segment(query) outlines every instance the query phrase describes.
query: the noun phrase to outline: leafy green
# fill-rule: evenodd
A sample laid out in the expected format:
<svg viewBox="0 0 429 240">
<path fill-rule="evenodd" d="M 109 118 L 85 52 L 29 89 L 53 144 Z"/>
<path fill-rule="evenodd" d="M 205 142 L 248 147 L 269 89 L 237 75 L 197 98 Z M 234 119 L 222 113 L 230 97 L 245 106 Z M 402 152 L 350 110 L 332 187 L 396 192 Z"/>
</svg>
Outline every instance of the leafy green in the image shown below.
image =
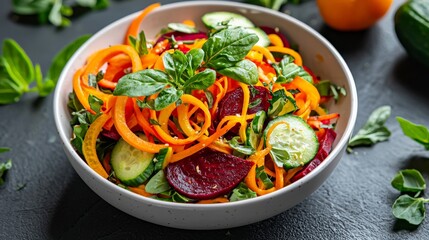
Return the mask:
<svg viewBox="0 0 429 240">
<path fill-rule="evenodd" d="M 152 177 L 146 185 L 145 188 L 146 192 L 153 194 L 156 194 L 164 192 L 170 189 L 171 188 L 166 178 L 163 170 L 160 170 Z"/>
<path fill-rule="evenodd" d="M 147 42 L 146 39 L 144 31 L 141 31 L 136 39 L 134 37 L 130 35 L 129 37 L 129 41 L 131 45 L 136 51 L 140 56 L 147 54 L 148 54 Z"/>
<path fill-rule="evenodd" d="M 7 163 L 0 163 L 0 186 L 4 184 L 4 180 L 3 178 L 7 171 L 11 169 L 12 165 L 12 160 L 10 159 L 5 162 Z"/>
<path fill-rule="evenodd" d="M 355 136 L 351 138 L 348 144 L 348 152 L 352 152 L 351 148 L 353 147 L 365 145 L 372 145 L 378 142 L 385 141 L 389 138 L 391 134 L 389 130 L 384 126 L 385 123 L 389 117 L 391 112 L 391 106 L 382 106 L 373 111 L 370 116 L 366 124 L 358 132 Z"/>
<path fill-rule="evenodd" d="M 288 83 L 292 81 L 297 76 L 299 76 L 311 83 L 313 83 L 313 79 L 311 75 L 301 67 L 297 65 L 293 62 L 294 58 L 288 54 L 284 55 L 282 60 L 277 64 L 273 63 L 272 65 L 276 72 L 277 76 L 276 83 Z"/>
<path fill-rule="evenodd" d="M 43 97 L 49 95 L 55 87 L 61 72 L 67 62 L 72 55 L 89 37 L 86 35 L 79 38 L 69 44 L 54 57 L 46 77 L 44 79 L 42 75 L 41 68 L 37 63 L 34 67 L 30 59 L 23 49 L 13 39 L 5 39 L 3 42 L 3 54 L 0 58 L 0 104 L 10 104 L 18 101 L 25 92 L 38 92 L 39 96 Z M 30 87 L 33 82 L 37 83 L 34 87 Z"/>
<path fill-rule="evenodd" d="M 257 197 L 256 193 L 250 189 L 249 189 L 245 183 L 241 182 L 235 189 L 233 189 L 232 193 L 229 199 L 231 202 L 243 200 Z"/>
<path fill-rule="evenodd" d="M 115 89 L 113 93 L 115 95 L 124 95 L 132 97 L 147 96 L 160 92 L 164 88 L 168 85 L 170 77 L 165 73 L 163 71 L 151 69 L 144 70 L 128 74 L 124 76 L 119 80 Z"/>
<path fill-rule="evenodd" d="M 194 75 L 196 70 L 200 67 L 204 59 L 204 56 L 205 54 L 203 50 L 199 48 L 195 48 L 195 49 L 190 50 L 186 55 L 188 63 L 187 74 L 187 76 L 188 78 L 193 76 Z"/>
<path fill-rule="evenodd" d="M 216 73 L 214 70 L 210 69 L 205 69 L 204 71 L 200 72 L 193 76 L 184 83 L 186 84 L 183 85 L 185 92 L 189 92 L 192 90 L 204 90 L 208 88 L 212 85 L 213 85 L 216 79 Z"/>
<path fill-rule="evenodd" d="M 419 125 L 400 117 L 396 118 L 399 123 L 404 134 L 412 139 L 417 142 L 423 145 L 426 149 L 427 150 L 429 150 L 429 132 L 428 128 L 422 125 Z"/>
<path fill-rule="evenodd" d="M 219 73 L 223 75 L 231 78 L 240 82 L 241 82 L 245 83 L 249 85 L 253 85 L 257 83 L 259 81 L 258 72 L 256 65 L 251 61 L 246 59 L 245 59 L 238 62 L 233 66 L 227 67 L 223 69 L 218 70 Z"/>
<path fill-rule="evenodd" d="M 0 147 L 0 153 L 2 153 L 10 151 L 10 148 L 4 147 Z"/>
<path fill-rule="evenodd" d="M 266 168 L 263 166 L 261 166 L 256 168 L 256 178 L 260 179 L 263 183 L 265 187 L 265 189 L 269 189 L 273 187 L 274 185 L 270 178 L 268 176 L 264 169 Z"/>
<path fill-rule="evenodd" d="M 415 225 L 419 225 L 424 219 L 426 210 L 424 204 L 428 202 L 428 199 L 418 198 L 412 197 L 408 195 L 401 195 L 394 203 L 392 207 L 392 213 L 396 218 L 405 220 L 411 224 Z"/>
<path fill-rule="evenodd" d="M 294 111 L 298 109 L 298 108 L 294 99 L 293 98 L 286 95 L 285 91 L 281 90 L 278 90 L 272 93 L 272 99 L 269 100 L 270 104 L 268 111 L 268 115 L 270 118 L 274 118 Z"/>
<path fill-rule="evenodd" d="M 237 137 L 234 137 L 230 140 L 228 142 L 231 147 L 232 148 L 236 151 L 245 155 L 253 155 L 251 154 L 255 153 L 255 149 L 249 146 L 241 145 L 238 140 L 239 139 L 238 135 Z"/>
<path fill-rule="evenodd" d="M 391 183 L 394 188 L 402 192 L 417 192 L 424 191 L 426 187 L 425 181 L 423 177 L 420 172 L 414 169 L 407 169 L 399 172 L 398 173 L 393 179 Z"/>
<path fill-rule="evenodd" d="M 192 27 L 188 25 L 181 23 L 169 23 L 168 25 L 168 29 L 169 28 L 172 30 L 184 33 L 196 33 L 199 31 L 194 27 Z"/>
<path fill-rule="evenodd" d="M 257 5 L 275 10 L 277 11 L 280 10 L 281 6 L 289 2 L 296 4 L 298 4 L 302 1 L 300 0 L 246 0 L 245 2 L 252 4 Z"/>
<path fill-rule="evenodd" d="M 166 157 L 169 151 L 169 148 L 163 148 L 156 154 L 153 160 L 153 161 L 155 164 L 154 168 L 154 172 L 158 172 L 158 171 L 162 170 L 163 165 Z"/>
<path fill-rule="evenodd" d="M 67 18 L 73 16 L 73 11 L 72 7 L 77 6 L 89 8 L 96 10 L 103 9 L 109 6 L 109 0 L 75 0 L 73 5 L 65 4 L 63 0 L 12 0 L 12 11 L 17 14 L 24 15 L 37 15 L 40 24 L 43 24 L 49 22 L 53 25 L 59 27 L 65 27 L 71 25 L 71 21 Z M 70 1 L 67 1 L 68 4 Z"/>
<path fill-rule="evenodd" d="M 337 102 L 338 102 L 341 96 L 347 96 L 347 93 L 345 88 L 337 85 L 328 80 L 323 80 L 316 84 L 315 85 L 321 97 L 322 96 L 329 97 L 333 97 L 336 103 Z"/>
<path fill-rule="evenodd" d="M 169 87 L 171 88 L 166 88 L 162 90 L 154 101 L 154 110 L 159 111 L 176 102 L 180 100 L 180 98 L 183 94 L 183 92 L 182 90 L 178 90 L 174 87 Z"/>
</svg>

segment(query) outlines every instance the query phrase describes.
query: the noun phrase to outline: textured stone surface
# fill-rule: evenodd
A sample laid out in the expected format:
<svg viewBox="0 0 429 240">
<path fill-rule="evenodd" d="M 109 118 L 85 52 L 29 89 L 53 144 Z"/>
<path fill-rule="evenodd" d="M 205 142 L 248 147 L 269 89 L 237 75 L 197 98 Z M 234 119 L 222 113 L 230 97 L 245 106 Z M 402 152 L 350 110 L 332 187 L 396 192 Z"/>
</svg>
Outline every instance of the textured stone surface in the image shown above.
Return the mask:
<svg viewBox="0 0 429 240">
<path fill-rule="evenodd" d="M 388 104 L 392 106 L 392 116 L 386 125 L 393 131 L 390 140 L 372 147 L 357 149 L 355 154 L 345 155 L 336 170 L 323 186 L 298 206 L 268 220 L 255 224 L 238 228 L 214 231 L 187 231 L 167 228 L 151 224 L 127 215 L 111 206 L 90 190 L 76 174 L 67 160 L 56 132 L 52 115 L 52 95 L 45 99 L 38 99 L 30 94 L 16 104 L 0 107 L 0 146 L 12 147 L 12 151 L 0 156 L 1 160 L 12 158 L 14 166 L 7 176 L 7 182 L 0 190 L 0 239 L 300 239 L 429 239 L 429 218 L 418 228 L 411 228 L 396 221 L 391 214 L 390 206 L 399 194 L 390 187 L 390 180 L 399 169 L 416 168 L 422 171 L 426 179 L 429 180 L 429 152 L 403 135 L 393 116 L 401 116 L 420 123 L 429 126 L 429 96 L 427 92 L 428 70 L 408 58 L 395 36 L 393 28 L 393 12 L 402 1 L 396 0 L 387 16 L 370 30 L 353 33 L 343 33 L 334 31 L 325 26 L 320 18 L 314 1 L 306 1 L 298 6 L 289 5 L 284 8 L 286 12 L 310 25 L 327 38 L 339 51 L 348 63 L 355 78 L 359 95 L 359 111 L 357 129 L 363 125 L 371 111 L 379 105 Z M 53 56 L 64 44 L 77 36 L 87 33 L 94 33 L 104 26 L 147 5 L 149 1 L 111 1 L 111 7 L 106 10 L 88 13 L 74 19 L 71 27 L 59 31 L 51 26 L 20 25 L 9 18 L 10 0 L 3 0 L 0 9 L 0 39 L 13 38 L 19 42 L 34 62 L 42 64 L 42 69 L 46 71 Z M 26 187 L 17 192 L 17 186 L 26 183 Z M 164 4 L 171 1 L 160 1 Z"/>
</svg>

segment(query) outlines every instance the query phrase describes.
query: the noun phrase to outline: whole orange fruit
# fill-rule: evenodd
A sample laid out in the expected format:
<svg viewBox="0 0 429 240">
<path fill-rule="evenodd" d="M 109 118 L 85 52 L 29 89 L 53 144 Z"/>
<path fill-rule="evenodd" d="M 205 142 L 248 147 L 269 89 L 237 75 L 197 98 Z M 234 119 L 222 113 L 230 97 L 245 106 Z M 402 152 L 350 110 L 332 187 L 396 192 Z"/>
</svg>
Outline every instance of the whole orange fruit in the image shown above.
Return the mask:
<svg viewBox="0 0 429 240">
<path fill-rule="evenodd" d="M 373 25 L 385 15 L 394 0 L 317 0 L 319 11 L 326 24 L 337 30 L 344 31 L 356 31 L 366 29 Z"/>
</svg>

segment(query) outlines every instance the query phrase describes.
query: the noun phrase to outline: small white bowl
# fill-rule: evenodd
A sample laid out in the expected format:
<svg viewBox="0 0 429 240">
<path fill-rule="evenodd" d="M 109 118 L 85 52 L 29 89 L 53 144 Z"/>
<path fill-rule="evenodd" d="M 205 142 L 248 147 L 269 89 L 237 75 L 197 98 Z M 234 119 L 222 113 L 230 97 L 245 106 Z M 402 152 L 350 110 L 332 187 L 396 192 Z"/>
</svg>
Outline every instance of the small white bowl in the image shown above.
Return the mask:
<svg viewBox="0 0 429 240">
<path fill-rule="evenodd" d="M 330 111 L 340 113 L 341 117 L 336 127 L 336 131 L 338 135 L 331 153 L 314 171 L 296 182 L 282 189 L 267 195 L 243 201 L 220 204 L 186 204 L 165 202 L 141 196 L 124 189 L 104 179 L 94 172 L 75 151 L 70 143 L 72 130 L 69 124 L 70 116 L 67 107 L 68 94 L 72 91 L 72 77 L 75 71 L 83 65 L 89 55 L 97 50 L 113 45 L 122 43 L 127 27 L 138 13 L 132 14 L 112 23 L 97 33 L 82 46 L 74 55 L 63 70 L 57 85 L 54 98 L 54 115 L 57 128 L 67 156 L 71 164 L 86 184 L 102 198 L 115 207 L 129 214 L 146 221 L 170 227 L 186 229 L 216 229 L 236 227 L 260 221 L 281 213 L 299 203 L 316 190 L 327 178 L 332 172 L 342 157 L 354 126 L 357 113 L 357 95 L 354 81 L 351 73 L 344 60 L 331 44 L 321 35 L 305 24 L 285 14 L 256 6 L 229 2 L 197 2 L 183 2 L 162 6 L 148 15 L 143 22 L 142 27 L 149 38 L 153 36 L 170 22 L 180 22 L 186 19 L 193 19 L 199 28 L 204 29 L 200 20 L 202 15 L 208 12 L 219 11 L 225 11 L 236 12 L 247 17 L 259 26 L 264 26 L 278 27 L 282 33 L 286 34 L 292 43 L 297 43 L 305 64 L 320 76 L 346 88 L 348 95 L 337 104 L 331 104 Z"/>
</svg>

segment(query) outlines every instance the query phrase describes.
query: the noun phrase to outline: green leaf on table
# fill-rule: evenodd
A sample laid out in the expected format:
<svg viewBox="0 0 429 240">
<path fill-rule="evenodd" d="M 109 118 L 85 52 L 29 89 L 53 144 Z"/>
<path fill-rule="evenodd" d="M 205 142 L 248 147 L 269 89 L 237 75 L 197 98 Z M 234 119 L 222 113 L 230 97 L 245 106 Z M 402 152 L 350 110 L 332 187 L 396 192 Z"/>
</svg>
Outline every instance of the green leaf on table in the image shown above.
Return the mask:
<svg viewBox="0 0 429 240">
<path fill-rule="evenodd" d="M 214 70 L 210 69 L 205 69 L 204 71 L 200 72 L 192 77 L 186 81 L 183 87 L 185 90 L 185 92 L 189 92 L 193 90 L 204 90 L 208 88 L 212 85 L 213 85 L 216 79 L 216 73 Z"/>
<path fill-rule="evenodd" d="M 49 22 L 58 27 L 66 27 L 70 25 L 71 24 L 70 20 L 64 17 L 64 16 L 71 15 L 71 8 L 63 5 L 63 4 L 62 0 L 54 0 L 53 6 L 52 7 L 49 13 L 48 18 Z"/>
<path fill-rule="evenodd" d="M 235 189 L 233 189 L 232 193 L 229 199 L 231 202 L 243 200 L 257 197 L 256 193 L 250 189 L 249 189 L 245 183 L 241 182 Z"/>
<path fill-rule="evenodd" d="M 12 0 L 12 11 L 15 13 L 25 15 L 37 14 L 41 13 L 48 12 L 51 7 L 52 3 L 52 0 Z"/>
<path fill-rule="evenodd" d="M 99 10 L 102 9 L 106 8 L 110 5 L 109 0 L 76 0 L 76 2 L 79 6 L 86 7 Z"/>
<path fill-rule="evenodd" d="M 378 142 L 385 141 L 389 139 L 391 133 L 384 125 L 387 120 L 390 116 L 391 112 L 391 106 L 382 106 L 373 111 L 370 116 L 366 124 L 358 132 L 355 136 L 351 138 L 348 144 L 348 151 L 350 152 L 352 147 L 367 145 L 372 145 Z"/>
<path fill-rule="evenodd" d="M 11 169 L 12 165 L 12 160 L 10 159 L 5 162 L 7 163 L 0 163 L 0 186 L 4 184 L 4 180 L 3 178 L 6 172 Z"/>
<path fill-rule="evenodd" d="M 414 225 L 419 225 L 424 219 L 426 210 L 424 204 L 427 200 L 420 198 L 415 198 L 408 195 L 401 195 L 394 203 L 392 207 L 392 212 L 395 217 L 399 219 L 402 219 Z"/>
<path fill-rule="evenodd" d="M 160 170 L 149 180 L 145 187 L 145 191 L 152 194 L 158 194 L 166 191 L 170 189 L 171 188 L 166 178 L 163 170 Z"/>
<path fill-rule="evenodd" d="M 51 79 L 47 79 L 43 80 L 42 78 L 43 78 L 41 71 L 40 65 L 36 64 L 35 69 L 35 74 L 36 84 L 39 96 L 44 97 L 50 94 L 55 87 L 56 83 L 52 80 Z"/>
<path fill-rule="evenodd" d="M 144 31 L 141 31 L 136 39 L 134 37 L 130 35 L 129 38 L 130 43 L 131 45 L 136 51 L 140 56 L 148 54 L 148 51 L 146 37 Z"/>
<path fill-rule="evenodd" d="M 34 81 L 34 68 L 32 62 L 28 56 L 18 43 L 12 39 L 4 39 L 3 44 L 2 52 L 3 50 L 2 60 L 2 64 L 6 71 L 10 77 L 17 85 L 26 90 L 27 90 L 30 83 Z"/>
<path fill-rule="evenodd" d="M 174 87 L 170 87 L 162 90 L 154 101 L 154 110 L 159 111 L 176 102 L 180 100 L 181 96 L 183 95 L 183 91 L 182 90 L 178 90 Z"/>
<path fill-rule="evenodd" d="M 259 39 L 257 35 L 249 31 L 244 28 L 227 28 L 217 32 L 210 37 L 204 44 L 202 48 L 205 54 L 204 58 L 205 66 L 218 70 L 234 66 L 238 62 L 242 60 L 246 56 L 253 46 L 257 43 Z"/>
<path fill-rule="evenodd" d="M 181 23 L 169 23 L 168 26 L 170 29 L 178 32 L 187 33 L 198 33 L 198 30 L 194 27 L 192 27 L 188 25 Z"/>
<path fill-rule="evenodd" d="M 113 94 L 117 96 L 128 96 L 132 97 L 149 96 L 159 92 L 166 87 L 169 83 L 170 77 L 164 72 L 159 70 L 149 69 L 139 71 L 137 72 L 128 74 L 122 77 L 118 82 Z"/>
<path fill-rule="evenodd" d="M 414 169 L 405 169 L 407 170 L 402 170 L 398 172 L 398 173 L 393 179 L 391 183 L 394 188 L 402 192 L 417 192 L 424 191 L 426 187 L 425 181 L 423 177 L 419 171 Z"/>
<path fill-rule="evenodd" d="M 397 121 L 398 121 L 404 134 L 412 139 L 417 142 L 423 145 L 426 149 L 427 150 L 429 150 L 429 132 L 428 128 L 422 125 L 419 125 L 400 117 L 397 117 Z"/>
<path fill-rule="evenodd" d="M 234 137 L 230 140 L 228 142 L 231 148 L 238 152 L 243 154 L 246 155 L 252 155 L 254 152 L 255 154 L 255 149 L 251 148 L 253 147 L 243 145 L 238 141 L 239 137 L 237 136 L 235 137 Z"/>
<path fill-rule="evenodd" d="M 0 153 L 4 153 L 9 151 L 12 149 L 5 147 L 0 147 Z"/>
<path fill-rule="evenodd" d="M 247 59 L 245 59 L 236 63 L 232 66 L 227 67 L 223 69 L 218 70 L 219 73 L 223 75 L 231 78 L 235 80 L 249 85 L 253 85 L 257 83 L 259 81 L 259 77 L 257 67 L 253 62 Z"/>
<path fill-rule="evenodd" d="M 18 102 L 24 91 L 24 90 L 21 85 L 20 85 L 10 78 L 10 77 L 6 70 L 3 66 L 1 62 L 1 57 L 0 60 L 0 104 L 9 104 L 11 103 Z"/>
<path fill-rule="evenodd" d="M 63 69 L 69 60 L 73 55 L 73 54 L 92 36 L 88 34 L 79 37 L 74 40 L 64 47 L 61 51 L 56 54 L 52 61 L 47 73 L 46 78 L 51 80 L 56 84 L 58 80 Z"/>
</svg>

